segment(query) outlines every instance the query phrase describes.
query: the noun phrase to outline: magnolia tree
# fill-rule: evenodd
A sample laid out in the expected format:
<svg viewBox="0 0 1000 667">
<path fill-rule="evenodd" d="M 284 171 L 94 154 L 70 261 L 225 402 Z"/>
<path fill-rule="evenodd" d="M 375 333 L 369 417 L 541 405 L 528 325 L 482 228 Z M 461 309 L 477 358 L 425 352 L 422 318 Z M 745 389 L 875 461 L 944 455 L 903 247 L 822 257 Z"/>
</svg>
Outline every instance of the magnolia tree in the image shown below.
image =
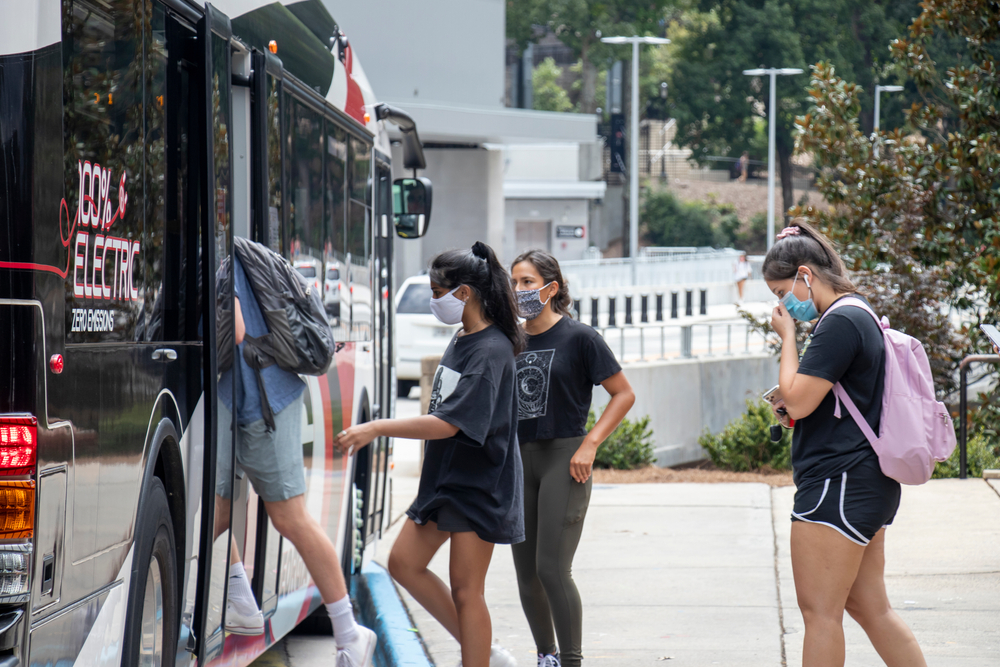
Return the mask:
<svg viewBox="0 0 1000 667">
<path fill-rule="evenodd" d="M 1000 5 L 994 2 L 967 0 L 927 0 L 910 28 L 910 38 L 894 40 L 889 49 L 898 69 L 916 84 L 924 100 L 906 111 L 906 128 L 867 137 L 858 127 L 860 87 L 838 77 L 832 66 L 822 63 L 812 67 L 809 112 L 796 120 L 798 150 L 810 153 L 818 170 L 817 185 L 829 206 L 792 209 L 789 213 L 807 218 L 835 240 L 845 261 L 879 312 L 888 316 L 895 327 L 924 341 L 941 393 L 954 389 L 957 363 L 967 353 L 989 349 L 978 335 L 979 322 L 994 322 L 1000 314 L 1000 102 L 1000 77 L 995 56 L 1000 49 Z M 964 40 L 968 52 L 960 63 L 940 73 L 925 48 L 936 31 Z"/>
</svg>

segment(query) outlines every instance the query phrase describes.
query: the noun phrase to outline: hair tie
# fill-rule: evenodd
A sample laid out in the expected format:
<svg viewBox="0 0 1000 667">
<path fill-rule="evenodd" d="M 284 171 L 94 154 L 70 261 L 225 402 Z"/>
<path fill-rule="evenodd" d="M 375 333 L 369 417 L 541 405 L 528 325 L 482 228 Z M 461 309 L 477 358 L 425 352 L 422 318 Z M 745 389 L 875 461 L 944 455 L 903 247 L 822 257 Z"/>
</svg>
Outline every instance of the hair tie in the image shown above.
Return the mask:
<svg viewBox="0 0 1000 667">
<path fill-rule="evenodd" d="M 797 226 L 791 226 L 785 228 L 776 236 L 776 240 L 781 240 L 789 236 L 796 236 L 800 235 L 800 228 Z"/>
</svg>

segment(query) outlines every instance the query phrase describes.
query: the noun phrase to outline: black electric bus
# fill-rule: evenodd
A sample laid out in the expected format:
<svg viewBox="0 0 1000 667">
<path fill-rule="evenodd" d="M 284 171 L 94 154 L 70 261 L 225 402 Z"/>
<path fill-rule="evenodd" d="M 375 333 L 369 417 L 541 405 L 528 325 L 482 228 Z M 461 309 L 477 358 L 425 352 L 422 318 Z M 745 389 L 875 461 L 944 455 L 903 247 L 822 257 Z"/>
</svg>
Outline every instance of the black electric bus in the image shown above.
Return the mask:
<svg viewBox="0 0 1000 667">
<path fill-rule="evenodd" d="M 430 183 L 410 178 L 392 187 L 387 121 L 401 126 L 406 169 L 424 166 L 413 123 L 404 113 L 377 103 L 346 39 L 321 0 L 211 4 L 189 0 L 23 0 L 6 12 L 0 28 L 0 604 L 0 665 L 246 665 L 320 606 L 320 597 L 294 547 L 278 535 L 248 481 L 236 470 L 230 514 L 217 517 L 216 484 L 238 444 L 229 424 L 219 424 L 220 372 L 220 350 L 234 339 L 216 313 L 234 299 L 216 273 L 232 258 L 234 236 L 248 237 L 279 252 L 323 294 L 338 343 L 335 362 L 324 377 L 308 377 L 302 417 L 307 506 L 338 546 L 346 573 L 353 572 L 386 523 L 390 443 L 384 440 L 349 458 L 335 452 L 331 443 L 341 428 L 393 411 L 392 237 L 419 237 L 429 221 Z M 224 630 L 230 544 L 237 544 L 265 619 L 265 633 L 256 637 L 230 635 Z M 405 206 L 405 189 L 421 190 L 422 211 L 393 213 L 393 199 Z M 215 538 L 216 522 L 229 527 Z"/>
</svg>

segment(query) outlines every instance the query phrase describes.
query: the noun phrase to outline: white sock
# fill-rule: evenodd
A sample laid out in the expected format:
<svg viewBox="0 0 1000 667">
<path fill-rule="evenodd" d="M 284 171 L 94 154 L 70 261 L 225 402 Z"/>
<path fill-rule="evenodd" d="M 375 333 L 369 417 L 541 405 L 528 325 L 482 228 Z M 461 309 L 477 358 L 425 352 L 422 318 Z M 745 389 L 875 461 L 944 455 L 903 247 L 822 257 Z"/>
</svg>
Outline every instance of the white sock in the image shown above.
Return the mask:
<svg viewBox="0 0 1000 667">
<path fill-rule="evenodd" d="M 230 565 L 229 594 L 229 600 L 244 607 L 250 605 L 253 609 L 257 608 L 256 604 L 249 581 L 242 563 L 238 562 Z"/>
<path fill-rule="evenodd" d="M 342 599 L 325 605 L 333 626 L 336 645 L 341 648 L 354 641 L 358 637 L 357 628 L 349 596 L 345 595 Z"/>
</svg>

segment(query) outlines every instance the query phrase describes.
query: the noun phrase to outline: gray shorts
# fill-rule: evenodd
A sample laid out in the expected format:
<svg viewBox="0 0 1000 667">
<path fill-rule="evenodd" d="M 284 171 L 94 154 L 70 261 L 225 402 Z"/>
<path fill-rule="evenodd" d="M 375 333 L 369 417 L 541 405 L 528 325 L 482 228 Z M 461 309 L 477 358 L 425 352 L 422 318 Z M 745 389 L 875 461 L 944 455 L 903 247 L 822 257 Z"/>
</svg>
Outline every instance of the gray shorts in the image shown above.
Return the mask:
<svg viewBox="0 0 1000 667">
<path fill-rule="evenodd" d="M 263 419 L 244 425 L 237 425 L 236 453 L 237 473 L 245 472 L 258 495 L 266 502 L 282 501 L 305 493 L 306 489 L 301 431 L 303 415 L 303 396 L 301 393 L 295 400 L 274 416 L 275 430 L 269 433 Z M 232 420 L 230 410 L 219 400 L 218 430 L 220 447 L 218 456 L 216 494 L 224 498 L 231 498 L 233 480 L 231 458 L 231 449 L 228 445 Z"/>
</svg>

